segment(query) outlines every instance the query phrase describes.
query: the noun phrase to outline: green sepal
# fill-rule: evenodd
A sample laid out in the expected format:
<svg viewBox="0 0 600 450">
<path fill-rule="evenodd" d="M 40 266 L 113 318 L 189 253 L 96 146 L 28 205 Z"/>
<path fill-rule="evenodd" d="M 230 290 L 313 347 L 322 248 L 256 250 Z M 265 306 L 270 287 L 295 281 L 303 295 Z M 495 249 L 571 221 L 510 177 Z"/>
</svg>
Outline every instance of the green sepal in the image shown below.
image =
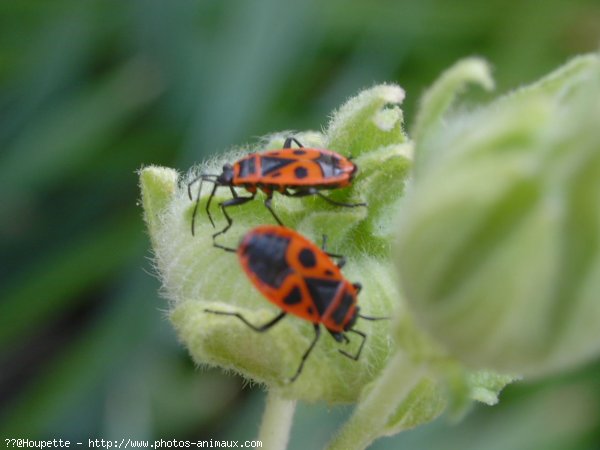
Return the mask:
<svg viewBox="0 0 600 450">
<path fill-rule="evenodd" d="M 327 129 L 327 147 L 342 154 L 356 157 L 374 149 L 406 142 L 407 138 L 403 129 L 403 113 L 399 106 L 404 99 L 405 94 L 402 88 L 393 84 L 382 84 L 363 91 L 349 100 L 334 113 Z"/>
<path fill-rule="evenodd" d="M 433 86 L 426 91 L 421 100 L 412 135 L 413 140 L 419 143 L 419 150 L 416 156 L 417 161 L 416 170 L 422 170 L 429 160 L 439 157 L 439 153 L 445 151 L 441 149 L 432 153 L 429 146 L 423 145 L 425 141 L 446 128 L 444 118 L 448 113 L 459 94 L 466 89 L 469 83 L 477 84 L 487 90 L 493 90 L 494 82 L 491 76 L 491 70 L 487 62 L 479 58 L 469 58 L 460 61 L 444 72 L 436 81 Z"/>
</svg>

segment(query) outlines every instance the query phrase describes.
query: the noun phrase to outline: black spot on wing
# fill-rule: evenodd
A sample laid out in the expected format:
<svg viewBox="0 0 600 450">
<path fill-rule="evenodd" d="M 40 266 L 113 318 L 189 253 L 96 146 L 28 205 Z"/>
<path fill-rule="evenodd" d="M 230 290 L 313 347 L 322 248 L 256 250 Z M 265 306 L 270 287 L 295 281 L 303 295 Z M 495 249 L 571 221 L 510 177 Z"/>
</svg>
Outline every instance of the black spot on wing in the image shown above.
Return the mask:
<svg viewBox="0 0 600 450">
<path fill-rule="evenodd" d="M 295 286 L 288 294 L 283 300 L 284 303 L 288 305 L 294 305 L 300 303 L 302 299 L 302 295 L 300 290 L 298 286 Z"/>
<path fill-rule="evenodd" d="M 271 157 L 263 156 L 261 159 L 262 175 L 264 176 L 276 171 L 292 163 L 297 161 L 293 159 L 282 158 L 278 157 Z"/>
<path fill-rule="evenodd" d="M 296 149 L 298 150 L 294 150 L 293 153 L 294 155 L 301 156 L 306 154 L 306 151 L 301 149 Z"/>
<path fill-rule="evenodd" d="M 296 178 L 301 179 L 306 178 L 308 175 L 308 170 L 304 167 L 297 167 L 294 171 Z"/>
<path fill-rule="evenodd" d="M 299 254 L 299 260 L 303 267 L 308 268 L 310 268 L 315 267 L 317 262 L 316 257 L 313 251 L 307 248 L 303 248 Z"/>
<path fill-rule="evenodd" d="M 313 302 L 319 313 L 322 316 L 333 300 L 338 289 L 340 282 L 335 280 L 329 280 L 321 278 L 313 278 L 307 277 L 305 280 Z"/>
<path fill-rule="evenodd" d="M 279 287 L 291 271 L 286 259 L 286 254 L 290 239 L 273 234 L 254 234 L 244 249 L 243 253 L 248 259 L 247 263 L 250 270 L 264 283 L 275 288 Z"/>
</svg>

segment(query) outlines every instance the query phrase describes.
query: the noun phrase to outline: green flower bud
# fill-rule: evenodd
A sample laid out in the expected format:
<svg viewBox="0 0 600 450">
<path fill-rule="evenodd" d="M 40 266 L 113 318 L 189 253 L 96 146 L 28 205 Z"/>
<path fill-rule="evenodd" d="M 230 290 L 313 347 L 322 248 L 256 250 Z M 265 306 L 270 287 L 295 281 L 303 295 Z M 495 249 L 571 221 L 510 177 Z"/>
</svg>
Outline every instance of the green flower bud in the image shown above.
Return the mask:
<svg viewBox="0 0 600 450">
<path fill-rule="evenodd" d="M 333 403 L 356 401 L 362 390 L 381 371 L 391 351 L 390 321 L 371 322 L 358 319 L 356 327 L 367 334 L 368 338 L 359 361 L 353 361 L 338 353 L 339 348 L 355 352 L 359 343 L 350 333 L 351 344 L 340 344 L 324 333 L 307 362 L 300 377 L 293 384 L 288 382 L 314 335 L 313 326 L 292 315 L 264 333 L 257 333 L 235 318 L 206 313 L 205 309 L 240 312 L 250 323 L 263 324 L 278 313 L 278 308 L 266 300 L 252 285 L 242 270 L 235 255 L 213 247 L 212 236 L 214 231 L 204 212 L 210 188 L 204 188 L 196 217 L 195 236 L 191 234 L 190 225 L 194 203 L 188 199 L 187 183 L 200 173 L 220 173 L 223 163 L 236 161 L 244 152 L 232 152 L 199 167 L 183 178 L 170 169 L 151 167 L 142 170 L 140 175 L 145 213 L 154 249 L 156 265 L 163 282 L 165 295 L 171 300 L 169 316 L 181 338 L 198 364 L 215 365 L 241 373 L 246 377 L 280 391 L 283 397 L 310 401 L 323 400 Z M 346 155 L 352 154 L 359 169 L 353 186 L 326 194 L 337 200 L 352 202 L 368 202 L 368 207 L 347 208 L 335 207 L 318 198 L 289 198 L 276 194 L 272 205 L 284 223 L 318 243 L 327 234 L 329 251 L 345 255 L 348 261 L 343 274 L 351 281 L 359 281 L 364 285 L 359 300 L 361 312 L 374 316 L 390 316 L 397 300 L 394 282 L 390 276 L 389 243 L 394 230 L 386 205 L 400 199 L 410 164 L 411 148 L 401 131 L 402 120 L 397 103 L 403 99 L 403 90 L 393 86 L 379 86 L 364 92 L 332 118 L 331 133 L 325 135 L 317 132 L 296 133 L 295 137 L 306 146 L 335 149 Z M 230 210 L 235 224 L 221 239 L 222 244 L 235 247 L 245 232 L 260 224 L 272 223 L 273 219 L 258 196 L 256 200 Z M 216 204 L 231 197 L 228 188 L 217 189 L 212 211 L 218 230 L 226 223 Z M 258 146 L 245 151 L 256 151 L 281 147 L 288 134 L 280 133 L 266 137 Z"/>
<path fill-rule="evenodd" d="M 539 82 L 519 90 L 475 111 L 446 114 L 455 91 L 463 84 L 447 82 L 466 66 L 458 64 L 431 89 L 422 106 L 415 151 L 417 164 L 414 185 L 402 205 L 397 253 L 397 261 L 403 289 L 420 325 L 424 326 L 441 346 L 469 366 L 525 375 L 542 375 L 596 358 L 600 352 L 597 331 L 600 327 L 600 159 L 600 60 L 596 54 L 575 59 Z M 464 76 L 463 81 L 484 80 L 487 74 Z"/>
</svg>

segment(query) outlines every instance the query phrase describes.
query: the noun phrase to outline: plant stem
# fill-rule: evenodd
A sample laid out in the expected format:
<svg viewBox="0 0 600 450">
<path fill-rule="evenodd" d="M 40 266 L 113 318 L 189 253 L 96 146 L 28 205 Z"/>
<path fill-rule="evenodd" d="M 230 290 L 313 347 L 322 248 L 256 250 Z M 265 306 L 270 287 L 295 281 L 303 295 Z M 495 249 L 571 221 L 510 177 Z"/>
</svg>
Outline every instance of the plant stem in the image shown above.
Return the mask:
<svg viewBox="0 0 600 450">
<path fill-rule="evenodd" d="M 327 450 L 363 450 L 375 439 L 384 434 L 385 427 L 390 417 L 401 405 L 411 391 L 422 378 L 425 372 L 424 366 L 408 364 L 403 353 L 398 351 L 392 358 L 373 388 L 366 397 L 359 405 L 352 416 L 330 443 Z"/>
<path fill-rule="evenodd" d="M 263 448 L 271 450 L 286 450 L 291 430 L 293 416 L 295 411 L 296 401 L 283 399 L 276 391 L 269 391 L 267 395 L 266 403 L 258 439 L 262 442 Z"/>
</svg>

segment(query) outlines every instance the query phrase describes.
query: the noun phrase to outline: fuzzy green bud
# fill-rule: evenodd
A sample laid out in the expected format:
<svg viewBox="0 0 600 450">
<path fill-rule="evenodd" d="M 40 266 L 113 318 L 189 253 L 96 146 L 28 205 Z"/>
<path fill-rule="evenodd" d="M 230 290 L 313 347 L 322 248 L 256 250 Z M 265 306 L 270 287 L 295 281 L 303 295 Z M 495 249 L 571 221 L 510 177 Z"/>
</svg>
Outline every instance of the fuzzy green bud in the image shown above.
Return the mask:
<svg viewBox="0 0 600 450">
<path fill-rule="evenodd" d="M 287 135 L 281 132 L 267 137 L 257 145 L 244 151 L 230 152 L 193 170 L 183 178 L 171 169 L 149 167 L 140 172 L 145 214 L 153 244 L 156 264 L 164 286 L 164 292 L 170 301 L 169 317 L 195 360 L 200 364 L 216 365 L 236 372 L 279 391 L 286 398 L 335 403 L 356 401 L 362 390 L 381 370 L 392 351 L 388 321 L 370 322 L 358 319 L 356 327 L 369 336 L 359 361 L 349 360 L 337 350 L 356 351 L 359 341 L 355 339 L 342 346 L 325 333 L 310 356 L 300 377 L 293 383 L 288 382 L 314 335 L 313 326 L 301 319 L 291 315 L 265 333 L 257 333 L 235 318 L 207 313 L 205 309 L 240 312 L 251 323 L 262 324 L 277 315 L 278 308 L 266 300 L 252 285 L 243 271 L 235 255 L 213 247 L 213 229 L 205 213 L 210 187 L 201 192 L 194 237 L 191 233 L 191 217 L 194 206 L 187 193 L 187 184 L 200 173 L 219 173 L 224 162 L 232 163 L 248 152 L 281 148 Z M 345 255 L 348 261 L 343 273 L 349 281 L 361 281 L 363 288 L 359 300 L 361 311 L 368 315 L 390 317 L 398 300 L 389 262 L 389 243 L 395 230 L 385 206 L 400 199 L 410 165 L 411 147 L 402 132 L 402 117 L 397 104 L 403 99 L 403 92 L 399 87 L 386 85 L 368 89 L 333 116 L 329 133 L 307 132 L 293 135 L 307 147 L 332 148 L 347 156 L 351 154 L 359 168 L 352 187 L 325 194 L 339 201 L 368 203 L 368 207 L 345 208 L 333 206 L 319 198 L 290 198 L 275 194 L 273 207 L 284 223 L 320 244 L 323 234 L 328 235 L 328 251 Z M 234 248 L 245 232 L 260 224 L 273 223 L 273 218 L 262 204 L 265 196 L 259 195 L 256 200 L 232 209 L 233 226 L 219 241 Z M 218 230 L 226 225 L 217 204 L 231 197 L 228 188 L 217 189 L 211 210 Z"/>
<path fill-rule="evenodd" d="M 525 375 L 542 375 L 583 363 L 600 355 L 600 300 L 600 67 L 598 54 L 577 58 L 537 83 L 519 90 L 475 111 L 447 114 L 451 102 L 439 101 L 438 96 L 447 98 L 462 85 L 447 83 L 464 66 L 458 65 L 439 80 L 426 97 L 420 117 L 426 117 L 417 126 L 415 179 L 410 194 L 403 201 L 397 252 L 397 262 L 404 291 L 419 324 L 423 325 L 441 346 L 469 366 Z M 476 76 L 465 77 L 465 81 L 477 80 Z"/>
</svg>

